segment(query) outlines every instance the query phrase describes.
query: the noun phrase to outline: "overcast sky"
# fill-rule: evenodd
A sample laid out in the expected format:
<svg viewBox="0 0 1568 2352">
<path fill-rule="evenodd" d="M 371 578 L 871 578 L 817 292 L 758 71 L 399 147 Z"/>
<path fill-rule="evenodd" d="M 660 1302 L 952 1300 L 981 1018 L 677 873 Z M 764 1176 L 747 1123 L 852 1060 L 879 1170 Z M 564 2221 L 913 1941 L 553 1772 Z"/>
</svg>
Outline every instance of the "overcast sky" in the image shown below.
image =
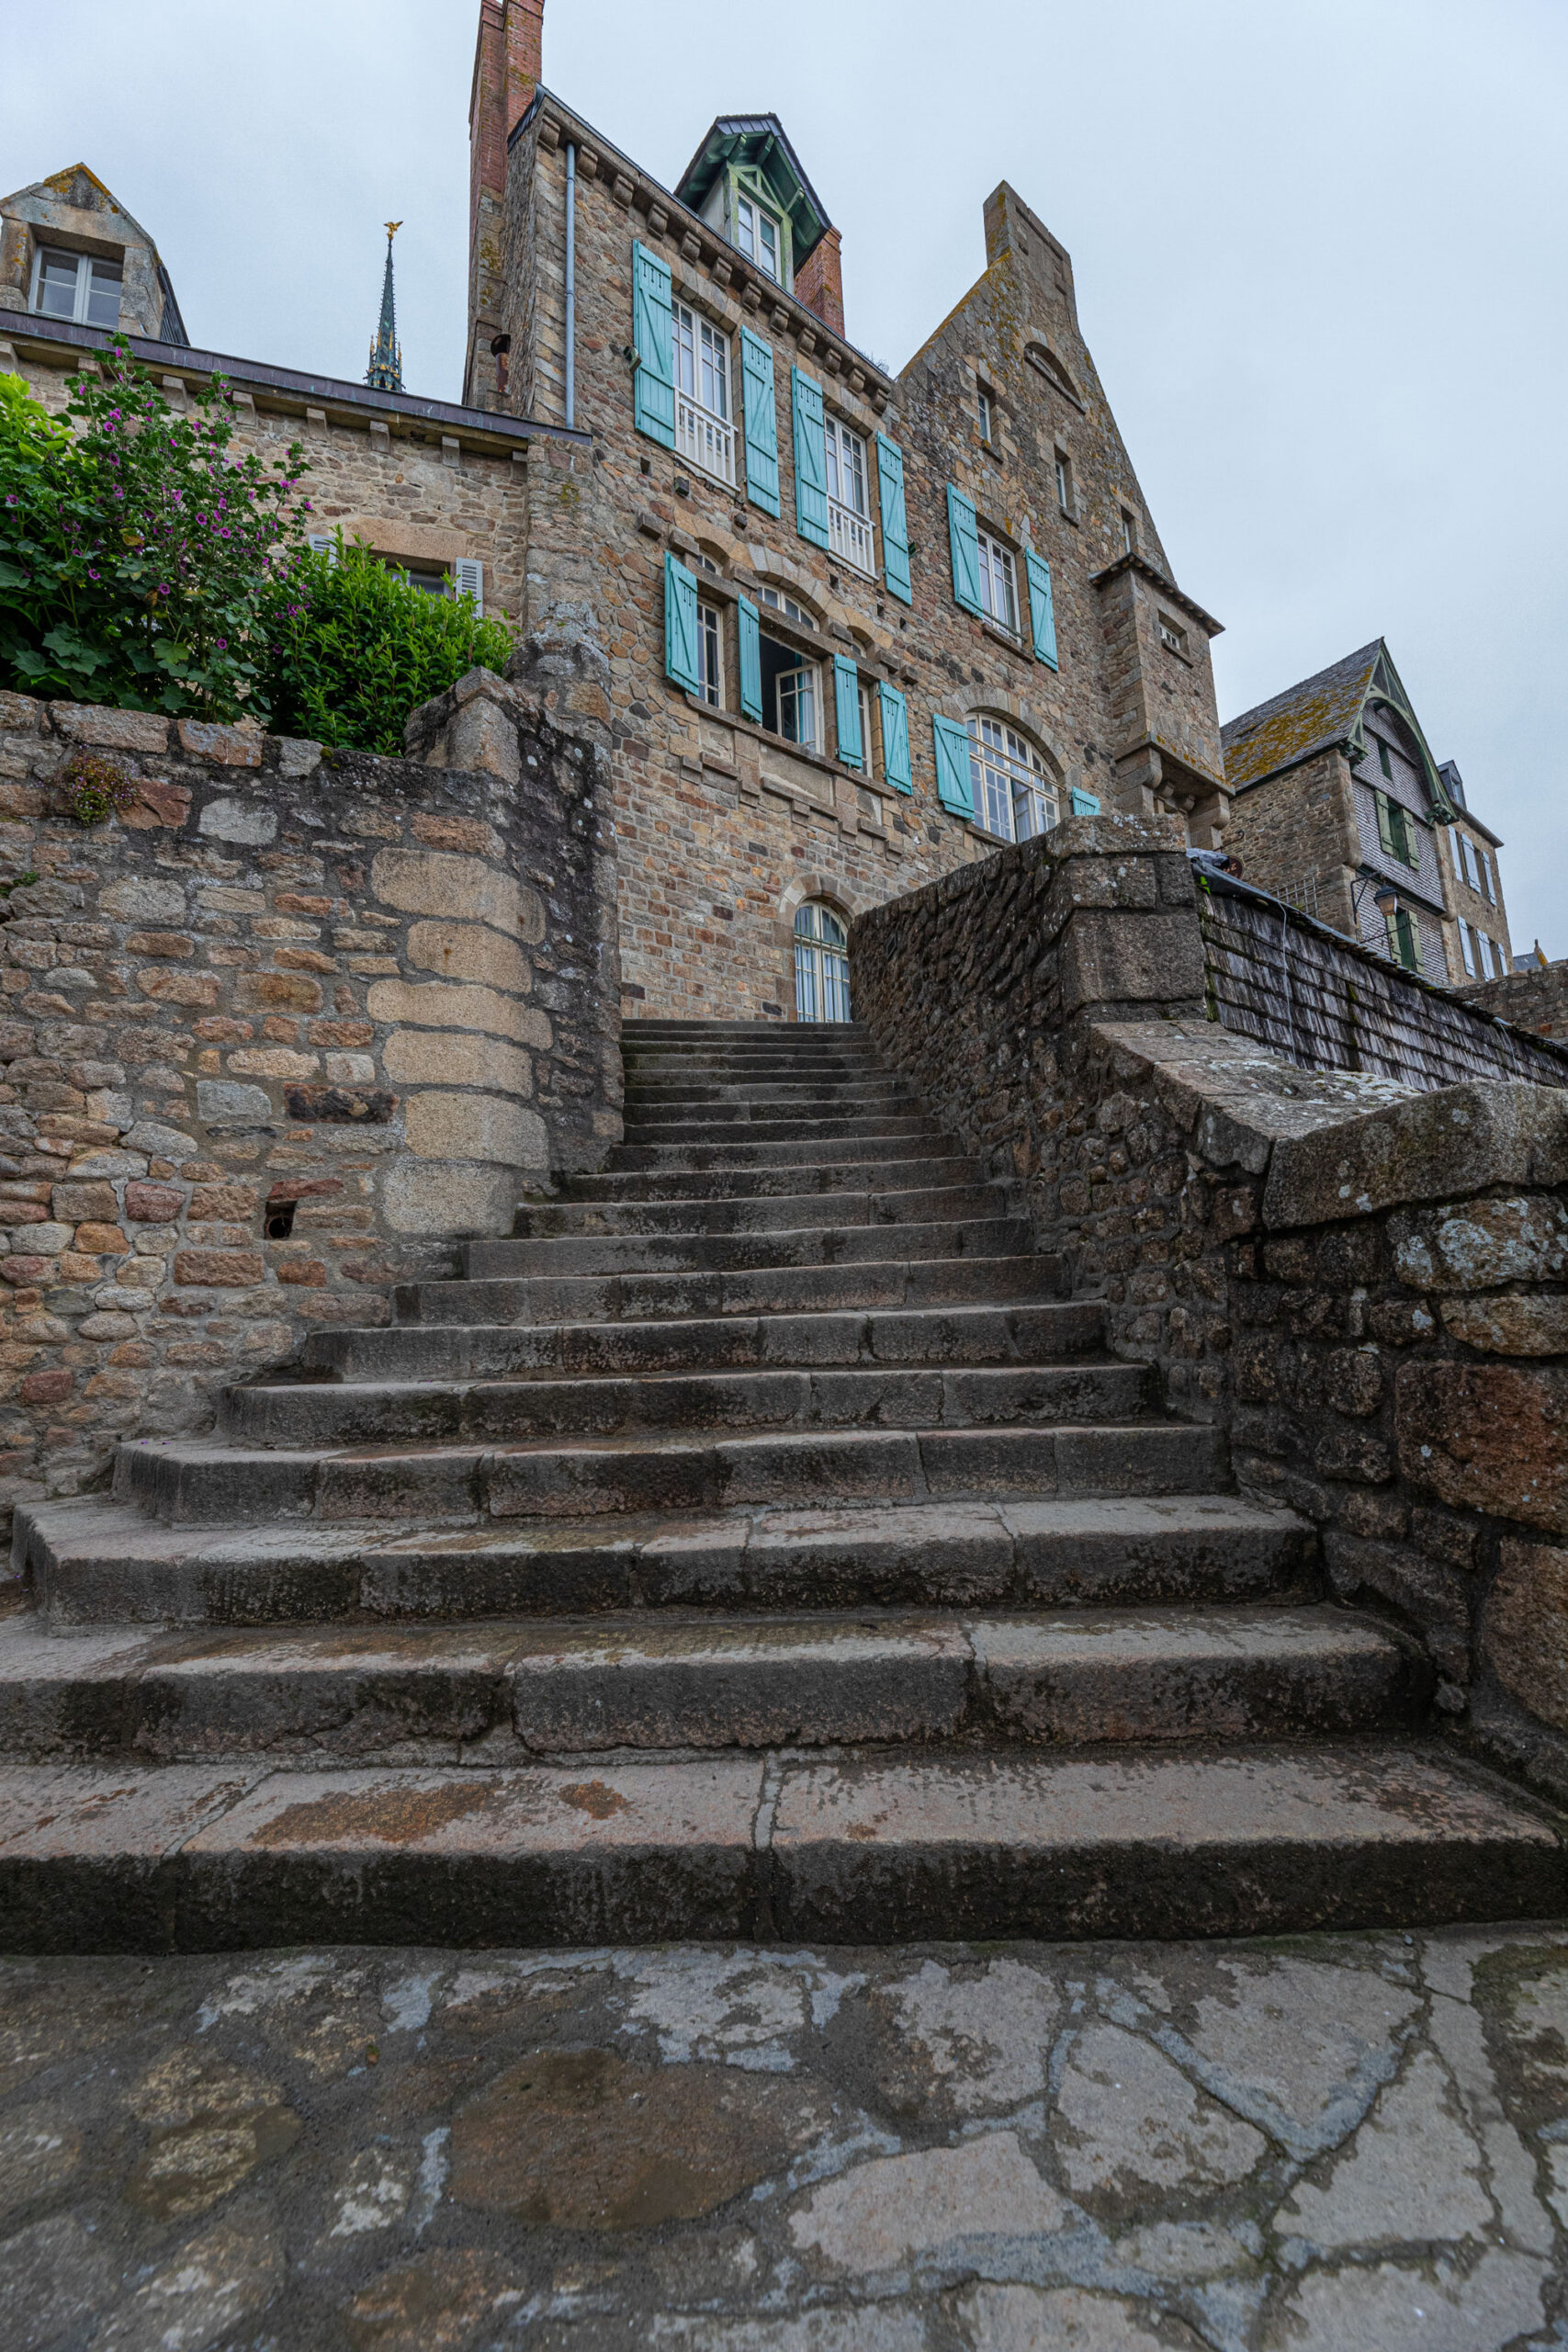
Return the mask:
<svg viewBox="0 0 1568 2352">
<path fill-rule="evenodd" d="M 672 184 L 716 112 L 776 109 L 843 237 L 850 335 L 897 368 L 983 269 L 982 201 L 1007 176 L 1073 253 L 1082 324 L 1180 586 L 1227 624 L 1213 650 L 1224 718 L 1383 635 L 1438 757 L 1458 760 L 1474 810 L 1501 834 L 1514 946 L 1568 956 L 1568 814 L 1560 710 L 1568 605 L 1562 555 L 1568 438 L 1568 5 L 1557 0 L 794 0 L 785 13 L 645 0 L 548 0 L 545 79 L 605 135 Z M 11 188 L 85 160 L 160 243 L 194 341 L 235 355 L 361 377 L 378 305 L 383 220 L 399 217 L 400 321 L 410 390 L 457 399 L 464 345 L 468 106 L 479 0 L 94 0 L 28 11 L 9 0 L 0 83 L 0 178 Z"/>
</svg>

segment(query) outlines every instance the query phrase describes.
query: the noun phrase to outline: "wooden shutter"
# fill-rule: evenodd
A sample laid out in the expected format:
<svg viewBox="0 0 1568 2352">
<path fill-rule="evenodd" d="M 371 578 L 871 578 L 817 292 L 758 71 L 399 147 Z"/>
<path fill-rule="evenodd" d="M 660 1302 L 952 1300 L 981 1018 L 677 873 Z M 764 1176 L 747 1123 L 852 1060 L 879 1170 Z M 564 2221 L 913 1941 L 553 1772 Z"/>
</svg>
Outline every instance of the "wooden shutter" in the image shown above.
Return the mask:
<svg viewBox="0 0 1568 2352">
<path fill-rule="evenodd" d="M 743 326 L 740 333 L 747 492 L 750 502 L 776 519 L 780 514 L 780 505 L 774 358 L 773 348 Z"/>
<path fill-rule="evenodd" d="M 740 706 L 742 715 L 761 725 L 762 718 L 759 608 L 743 595 L 737 600 Z"/>
<path fill-rule="evenodd" d="M 973 820 L 974 808 L 971 786 L 970 741 L 965 726 L 940 716 L 933 716 L 933 733 L 939 800 L 951 813 Z"/>
<path fill-rule="evenodd" d="M 1072 787 L 1069 795 L 1071 814 L 1075 816 L 1087 815 L 1097 815 L 1100 813 L 1100 802 L 1097 797 L 1077 787 Z"/>
<path fill-rule="evenodd" d="M 478 615 L 482 616 L 484 608 L 483 596 L 483 564 L 478 559 L 457 559 L 454 566 L 456 596 L 470 598 Z"/>
<path fill-rule="evenodd" d="M 834 655 L 834 673 L 838 756 L 843 763 L 856 767 L 863 767 L 858 669 L 854 662 L 841 655 Z"/>
<path fill-rule="evenodd" d="M 981 595 L 976 511 L 973 503 L 952 484 L 947 489 L 954 599 L 963 609 L 977 616 L 984 616 Z"/>
<path fill-rule="evenodd" d="M 904 794 L 912 794 L 912 776 L 907 705 L 903 694 L 884 683 L 879 689 L 885 781 Z"/>
<path fill-rule="evenodd" d="M 338 554 L 337 535 L 314 533 L 308 536 L 308 544 L 312 553 L 325 556 L 329 562 L 336 564 Z"/>
<path fill-rule="evenodd" d="M 672 451 L 674 445 L 674 396 L 671 277 L 669 266 L 639 243 L 633 242 L 633 343 L 637 364 L 634 379 L 634 419 L 637 429 Z"/>
<path fill-rule="evenodd" d="M 693 695 L 700 691 L 698 592 L 694 575 L 671 554 L 665 559 L 666 675 Z"/>
<path fill-rule="evenodd" d="M 1396 856 L 1400 854 L 1396 845 L 1393 810 L 1393 805 L 1389 797 L 1374 786 L 1374 800 L 1376 808 L 1380 844 L 1388 854 Z"/>
<path fill-rule="evenodd" d="M 913 603 L 909 558 L 903 455 L 898 446 L 879 432 L 876 438 L 885 577 L 888 593 L 908 605 Z"/>
<path fill-rule="evenodd" d="M 1051 575 L 1048 562 L 1033 551 L 1025 550 L 1025 562 L 1027 571 L 1034 658 L 1055 671 L 1058 667 L 1058 662 Z"/>
<path fill-rule="evenodd" d="M 825 420 L 822 394 L 818 385 L 797 368 L 792 369 L 797 527 L 800 537 L 825 550 L 829 546 Z"/>
</svg>

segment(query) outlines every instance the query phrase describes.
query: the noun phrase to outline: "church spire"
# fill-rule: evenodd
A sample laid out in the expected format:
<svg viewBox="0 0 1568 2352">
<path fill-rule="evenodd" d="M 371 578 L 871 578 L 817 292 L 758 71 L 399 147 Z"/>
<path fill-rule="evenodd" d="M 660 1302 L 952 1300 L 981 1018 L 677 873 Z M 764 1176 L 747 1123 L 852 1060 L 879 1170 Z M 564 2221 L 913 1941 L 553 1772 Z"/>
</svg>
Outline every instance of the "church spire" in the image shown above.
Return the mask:
<svg viewBox="0 0 1568 2352">
<path fill-rule="evenodd" d="M 399 392 L 403 390 L 400 353 L 396 335 L 392 241 L 402 222 L 387 222 L 388 245 L 379 326 L 370 352 L 370 362 L 365 380 L 370 388 Z"/>
</svg>

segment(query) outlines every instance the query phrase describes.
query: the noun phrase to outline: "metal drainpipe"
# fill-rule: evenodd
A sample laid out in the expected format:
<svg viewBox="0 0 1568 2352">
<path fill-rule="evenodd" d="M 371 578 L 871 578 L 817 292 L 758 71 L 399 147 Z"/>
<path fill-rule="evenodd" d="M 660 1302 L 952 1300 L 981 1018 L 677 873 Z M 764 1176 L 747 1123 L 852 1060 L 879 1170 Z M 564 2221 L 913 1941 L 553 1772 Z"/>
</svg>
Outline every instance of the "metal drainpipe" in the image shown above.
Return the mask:
<svg viewBox="0 0 1568 2352">
<path fill-rule="evenodd" d="M 565 344 L 565 424 L 570 430 L 575 427 L 575 330 L 576 310 L 575 258 L 575 209 L 577 145 L 568 142 L 566 153 Z"/>
</svg>

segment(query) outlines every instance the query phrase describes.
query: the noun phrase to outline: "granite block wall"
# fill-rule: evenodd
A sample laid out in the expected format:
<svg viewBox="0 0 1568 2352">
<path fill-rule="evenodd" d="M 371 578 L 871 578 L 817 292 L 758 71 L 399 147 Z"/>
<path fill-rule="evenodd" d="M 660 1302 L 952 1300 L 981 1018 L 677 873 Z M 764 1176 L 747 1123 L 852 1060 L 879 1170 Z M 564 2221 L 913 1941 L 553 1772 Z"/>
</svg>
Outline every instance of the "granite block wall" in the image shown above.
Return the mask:
<svg viewBox="0 0 1568 2352">
<path fill-rule="evenodd" d="M 577 664 L 521 689 L 477 672 L 410 723 L 417 758 L 381 760 L 232 729 L 0 695 L 0 1506 L 100 1484 L 117 1439 L 203 1427 L 219 1387 L 288 1363 L 305 1334 L 325 1324 L 382 1324 L 396 1281 L 456 1272 L 463 1236 L 509 1231 L 519 1193 L 599 1161 L 620 1132 L 612 845 L 601 721 L 570 707 L 594 692 Z M 84 824 L 71 811 L 84 779 L 117 793 L 118 813 Z"/>
</svg>

